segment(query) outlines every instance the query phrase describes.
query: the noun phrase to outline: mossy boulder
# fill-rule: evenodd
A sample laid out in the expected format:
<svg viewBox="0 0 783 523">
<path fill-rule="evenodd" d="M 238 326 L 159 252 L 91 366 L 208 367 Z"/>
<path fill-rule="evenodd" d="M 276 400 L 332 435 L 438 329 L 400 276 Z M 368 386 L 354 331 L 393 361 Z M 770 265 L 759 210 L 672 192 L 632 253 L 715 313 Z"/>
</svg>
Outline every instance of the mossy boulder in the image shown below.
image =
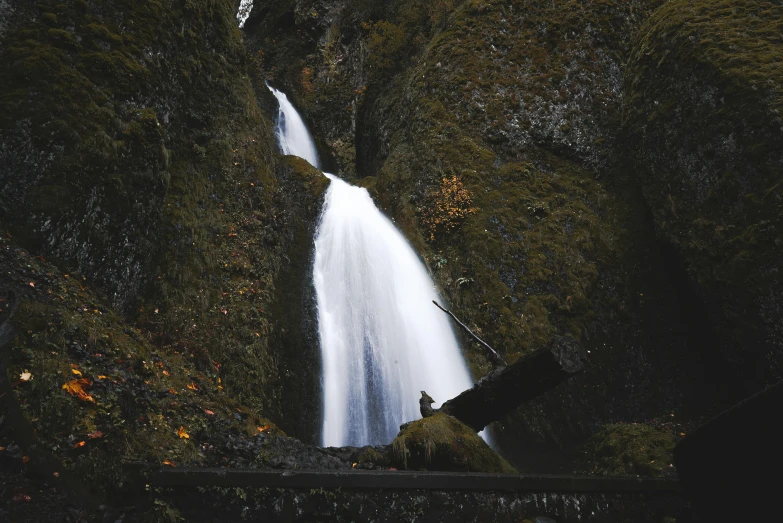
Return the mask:
<svg viewBox="0 0 783 523">
<path fill-rule="evenodd" d="M 601 428 L 583 445 L 583 462 L 584 472 L 592 475 L 661 477 L 667 475 L 673 475 L 673 450 L 676 443 L 674 436 L 670 433 L 647 425 L 631 423 L 632 424 L 610 424 Z"/>
<path fill-rule="evenodd" d="M 604 168 L 614 149 L 619 125 L 620 69 L 628 50 L 622 39 L 637 29 L 655 2 L 641 2 L 633 6 L 615 2 L 573 2 L 556 6 L 520 0 L 456 3 L 446 25 L 431 37 L 404 75 L 399 75 L 381 92 L 369 88 L 364 117 L 358 124 L 359 170 L 373 179 L 359 182 L 372 188 L 373 196 L 424 256 L 446 300 L 459 312 L 463 321 L 511 361 L 549 341 L 554 335 L 570 335 L 582 341 L 604 309 L 616 307 L 623 297 L 608 302 L 596 300 L 597 290 L 615 277 L 627 247 L 621 241 L 627 221 L 625 204 L 607 186 Z M 467 357 L 475 377 L 491 370 L 484 354 L 467 347 Z"/>
<path fill-rule="evenodd" d="M 397 468 L 411 470 L 516 473 L 515 469 L 489 447 L 472 429 L 453 417 L 442 413 L 437 414 L 413 422 L 403 428 L 393 442 L 393 462 Z"/>
<path fill-rule="evenodd" d="M 19 243 L 89 277 L 125 313 L 135 313 L 152 286 L 181 287 L 184 279 L 198 286 L 215 259 L 204 252 L 215 235 L 206 224 L 219 221 L 220 183 L 240 169 L 259 180 L 269 176 L 268 155 L 258 145 L 272 134 L 259 115 L 247 77 L 241 36 L 235 22 L 232 2 L 191 1 L 178 3 L 109 1 L 96 5 L 79 0 L 38 3 L 25 8 L 26 14 L 5 33 L 0 61 L 0 191 L 3 195 L 1 218 L 12 229 Z M 242 143 L 250 132 L 260 135 L 257 146 L 247 147 Z M 165 276 L 169 264 L 177 265 L 175 281 Z"/>
<path fill-rule="evenodd" d="M 657 232 L 678 250 L 707 306 L 713 326 L 721 340 L 714 356 L 728 359 L 747 380 L 755 383 L 779 379 L 783 350 L 780 326 L 783 321 L 783 282 L 780 253 L 783 246 L 783 43 L 783 5 L 773 1 L 746 1 L 676 0 L 666 3 L 648 20 L 636 41 L 625 78 L 625 121 L 634 168 L 654 217 Z"/>
<path fill-rule="evenodd" d="M 288 335 L 300 326 L 274 319 L 305 316 L 305 300 L 292 300 L 294 286 L 310 282 L 306 265 L 327 179 L 306 164 L 274 155 L 273 123 L 261 111 L 248 76 L 248 64 L 232 1 L 145 2 L 64 0 L 34 4 L 5 32 L 0 52 L 0 252 L 1 283 L 26 296 L 17 318 L 11 368 L 14 373 L 30 369 L 36 381 L 16 391 L 26 416 L 37 419 L 45 444 L 93 489 L 110 497 L 126 481 L 119 463 L 122 455 L 158 465 L 162 462 L 204 464 L 205 451 L 194 442 L 210 437 L 214 448 L 225 448 L 228 436 L 253 443 L 285 415 L 297 419 L 299 404 L 286 377 L 316 378 L 296 365 Z M 61 390 L 66 380 L 77 379 L 80 371 L 95 402 L 81 401 Z M 97 432 L 107 435 L 76 450 L 69 439 Z M 253 447 L 249 442 L 245 453 L 233 466 L 247 465 Z"/>
</svg>

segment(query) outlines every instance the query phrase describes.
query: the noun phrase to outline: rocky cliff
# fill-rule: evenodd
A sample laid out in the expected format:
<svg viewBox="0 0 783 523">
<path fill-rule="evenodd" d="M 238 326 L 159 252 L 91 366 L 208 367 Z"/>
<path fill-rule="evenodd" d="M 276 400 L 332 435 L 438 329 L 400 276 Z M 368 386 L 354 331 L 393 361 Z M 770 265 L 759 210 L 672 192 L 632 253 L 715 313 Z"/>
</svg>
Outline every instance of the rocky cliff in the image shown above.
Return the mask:
<svg viewBox="0 0 783 523">
<path fill-rule="evenodd" d="M 74 481 L 101 495 L 113 496 L 128 484 L 121 462 L 139 460 L 154 464 L 204 461 L 216 447 L 227 460 L 236 457 L 231 441 L 278 430 L 271 420 L 289 419 L 280 426 L 311 439 L 318 418 L 317 369 L 301 374 L 297 355 L 318 349 L 298 335 L 310 314 L 305 273 L 326 179 L 302 162 L 275 154 L 270 95 L 254 91 L 255 72 L 237 27 L 234 1 L 140 2 L 133 1 L 30 3 L 2 2 L 0 58 L 0 224 L 2 235 L 0 314 L 11 305 L 5 293 L 12 290 L 21 302 L 11 322 L 17 335 L 1 350 L 24 418 L 4 425 L 25 448 L 50 449 Z M 23 441 L 29 425 L 41 442 Z M 29 382 L 17 377 L 29 372 Z"/>
<path fill-rule="evenodd" d="M 258 465 L 338 462 L 281 457 L 307 455 L 296 443 L 277 452 L 256 440 L 278 426 L 306 441 L 314 441 L 319 427 L 318 355 L 309 275 L 312 237 L 327 180 L 300 160 L 277 156 L 272 129 L 275 107 L 264 82 L 284 88 L 309 122 L 327 169 L 366 187 L 422 255 L 450 307 L 511 362 L 559 335 L 571 335 L 589 350 L 589 370 L 497 424 L 496 440 L 514 466 L 542 471 L 572 470 L 578 447 L 595 434 L 612 436 L 612 445 L 590 441 L 587 459 L 589 473 L 667 469 L 641 466 L 645 458 L 621 447 L 649 440 L 664 456 L 681 427 L 781 377 L 781 119 L 782 7 L 775 1 L 606 0 L 542 2 L 526 0 L 312 0 L 256 1 L 243 31 L 236 27 L 234 0 L 0 2 L 0 207 L 2 288 L 22 297 L 12 322 L 18 334 L 7 348 L 9 376 L 33 374 L 15 391 L 26 420 L 67 468 L 99 490 L 121 482 L 118 455 L 153 462 Z M 493 368 L 486 354 L 463 339 L 465 355 L 476 378 Z"/>
<path fill-rule="evenodd" d="M 412 0 L 386 3 L 299 1 L 257 4 L 246 29 L 248 46 L 263 58 L 266 77 L 284 86 L 304 111 L 335 171 L 367 187 L 423 255 L 449 303 L 469 325 L 512 360 L 561 333 L 575 336 L 590 350 L 591 370 L 505 421 L 499 437 L 501 445 L 532 448 L 540 443 L 562 448 L 580 442 L 602 424 L 614 421 L 666 423 L 696 419 L 779 378 L 776 320 L 777 270 L 775 225 L 778 221 L 780 162 L 776 141 L 781 121 L 775 98 L 779 92 L 779 6 L 773 2 L 732 2 L 701 5 L 659 1 L 609 2 L 444 1 L 423 3 Z M 482 351 L 465 343 L 466 354 L 476 377 L 492 367 Z"/>
<path fill-rule="evenodd" d="M 635 174 L 652 212 L 657 233 L 675 246 L 685 262 L 688 274 L 705 304 L 706 313 L 720 340 L 713 357 L 724 358 L 736 367 L 739 385 L 746 394 L 781 376 L 781 295 L 780 255 L 783 244 L 781 229 L 783 154 L 783 43 L 779 35 L 783 22 L 783 6 L 778 2 L 672 2 L 668 3 L 646 23 L 635 44 L 625 77 L 625 127 Z"/>
</svg>

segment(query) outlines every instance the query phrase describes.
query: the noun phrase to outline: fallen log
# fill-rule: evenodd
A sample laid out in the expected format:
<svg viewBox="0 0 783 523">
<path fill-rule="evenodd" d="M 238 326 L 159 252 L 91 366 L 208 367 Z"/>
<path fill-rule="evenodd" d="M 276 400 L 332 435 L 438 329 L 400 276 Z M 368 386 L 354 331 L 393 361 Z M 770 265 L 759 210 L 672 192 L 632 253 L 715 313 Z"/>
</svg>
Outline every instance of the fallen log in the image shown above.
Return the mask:
<svg viewBox="0 0 783 523">
<path fill-rule="evenodd" d="M 556 337 L 549 344 L 521 358 L 508 367 L 498 368 L 482 378 L 474 387 L 445 402 L 439 410 L 453 416 L 477 431 L 481 431 L 487 424 L 498 420 L 524 402 L 532 399 L 546 392 L 583 369 L 585 356 L 584 350 L 577 341 L 569 337 Z"/>
</svg>

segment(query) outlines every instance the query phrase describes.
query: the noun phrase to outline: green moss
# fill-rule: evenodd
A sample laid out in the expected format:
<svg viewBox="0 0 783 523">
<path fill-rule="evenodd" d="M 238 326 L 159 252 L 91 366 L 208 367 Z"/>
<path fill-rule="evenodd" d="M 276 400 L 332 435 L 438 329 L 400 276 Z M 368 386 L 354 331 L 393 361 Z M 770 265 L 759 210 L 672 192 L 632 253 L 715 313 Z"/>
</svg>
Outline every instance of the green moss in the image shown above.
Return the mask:
<svg viewBox="0 0 783 523">
<path fill-rule="evenodd" d="M 672 464 L 673 460 L 672 454 L 676 441 L 672 435 L 643 424 L 615 424 L 604 426 L 593 435 L 584 446 L 583 451 L 585 472 L 596 475 L 613 476 L 630 476 L 659 477 L 673 474 Z"/>
<path fill-rule="evenodd" d="M 145 462 L 156 466 L 167 460 L 176 464 L 205 465 L 205 450 L 215 437 L 228 432 L 249 437 L 258 435 L 258 427 L 265 426 L 275 434 L 280 433 L 273 424 L 225 392 L 221 368 L 200 369 L 196 353 L 183 352 L 185 340 L 172 349 L 151 344 L 152 335 L 129 325 L 107 307 L 87 286 L 83 278 L 63 273 L 56 267 L 13 246 L 5 233 L 0 240 L 0 270 L 16 275 L 22 266 L 26 274 L 9 278 L 6 284 L 27 294 L 13 319 L 16 335 L 10 347 L 9 377 L 28 372 L 33 376 L 14 390 L 15 395 L 44 448 L 48 449 L 94 493 L 106 499 L 121 495 L 129 480 L 122 460 Z M 81 386 L 91 399 L 80 399 L 64 390 L 62 385 L 77 379 L 86 381 Z M 184 439 L 176 433 L 181 426 L 190 437 Z"/>
<path fill-rule="evenodd" d="M 371 23 L 365 23 L 364 28 L 367 33 L 368 67 L 373 75 L 374 81 L 379 82 L 389 78 L 404 62 L 409 55 L 406 51 L 409 41 L 406 37 L 406 33 L 402 27 L 384 20 Z"/>
<path fill-rule="evenodd" d="M 354 457 L 357 464 L 357 468 L 361 469 L 365 468 L 384 467 L 390 467 L 392 464 L 391 456 L 389 452 L 381 452 L 372 447 L 367 446 L 361 449 Z"/>
<path fill-rule="evenodd" d="M 682 73 L 684 68 L 688 68 L 697 76 L 704 78 L 725 93 L 744 98 L 743 104 L 752 104 L 755 100 L 768 102 L 773 113 L 779 114 L 783 106 L 783 98 L 774 89 L 783 82 L 783 63 L 779 36 L 783 25 L 780 5 L 770 1 L 740 1 L 724 1 L 668 2 L 647 22 L 636 44 L 627 79 L 638 89 L 631 93 L 635 97 L 641 94 L 641 77 L 656 70 Z M 721 126 L 715 131 L 721 131 L 733 123 L 724 117 Z M 663 87 L 655 84 L 652 89 Z M 662 117 L 666 114 L 656 110 Z"/>
<path fill-rule="evenodd" d="M 517 472 L 506 461 L 492 450 L 474 431 L 455 418 L 442 413 L 437 413 L 432 416 L 415 421 L 401 430 L 393 442 L 393 461 L 400 469 L 475 472 L 489 472 L 512 473 Z"/>
<path fill-rule="evenodd" d="M 123 484 L 120 455 L 160 465 L 163 460 L 198 463 L 205 455 L 195 442 L 229 430 L 251 436 L 281 412 L 282 370 L 270 311 L 294 226 L 302 220 L 301 208 L 317 216 L 317 203 L 328 180 L 299 163 L 287 184 L 276 178 L 272 125 L 259 111 L 247 72 L 232 3 L 195 0 L 177 3 L 110 0 L 99 5 L 75 1 L 40 8 L 53 15 L 75 40 L 53 30 L 51 17 L 35 20 L 7 35 L 0 61 L 0 135 L 10 146 L 0 151 L 11 167 L 0 172 L 4 208 L 3 221 L 14 233 L 12 259 L 0 259 L 4 272 L 34 266 L 39 293 L 25 304 L 13 373 L 33 365 L 37 387 L 20 392 L 28 417 L 45 427 L 45 444 L 100 493 L 109 493 Z M 79 401 L 61 389 L 74 363 L 90 381 L 95 403 Z M 44 264 L 16 249 L 18 242 L 58 264 Z M 87 445 L 75 450 L 68 437 L 85 439 Z M 107 435 L 94 441 L 85 438 L 97 428 Z M 85 276 L 77 281 L 62 274 L 77 270 Z M 188 440 L 175 434 L 181 425 L 192 436 Z M 119 314 L 100 299 L 106 294 Z M 216 429 L 214 419 L 227 421 Z M 241 407 L 241 421 L 233 415 Z"/>
<path fill-rule="evenodd" d="M 776 1 L 670 1 L 657 11 L 645 26 L 634 46 L 625 80 L 628 145 L 660 234 L 680 250 L 693 279 L 708 299 L 718 298 L 714 320 L 727 343 L 738 347 L 769 343 L 768 334 L 780 320 L 781 302 L 774 297 L 781 292 L 779 245 L 783 240 L 783 186 L 779 183 L 783 160 L 781 115 L 783 111 L 783 45 L 779 37 L 783 26 L 783 7 Z"/>
<path fill-rule="evenodd" d="M 315 168 L 306 161 L 296 156 L 282 156 L 281 161 L 285 167 L 289 168 L 296 178 L 294 183 L 301 184 L 305 187 L 314 201 L 319 201 L 329 185 L 329 179 L 325 177 L 321 171 Z"/>
</svg>

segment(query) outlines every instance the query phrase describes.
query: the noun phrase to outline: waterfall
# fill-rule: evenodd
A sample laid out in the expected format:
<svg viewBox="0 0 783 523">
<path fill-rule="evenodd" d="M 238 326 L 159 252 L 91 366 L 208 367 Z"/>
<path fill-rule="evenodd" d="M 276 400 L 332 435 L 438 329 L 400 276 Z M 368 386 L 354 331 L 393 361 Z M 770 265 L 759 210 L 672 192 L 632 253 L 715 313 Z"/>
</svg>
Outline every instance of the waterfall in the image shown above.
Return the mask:
<svg viewBox="0 0 783 523">
<path fill-rule="evenodd" d="M 313 277 L 316 293 L 323 368 L 323 427 L 322 442 L 324 446 L 359 446 L 391 443 L 402 423 L 420 418 L 418 402 L 422 389 L 439 402 L 449 399 L 473 385 L 447 317 L 431 303 L 438 298 L 437 290 L 418 256 L 392 222 L 379 211 L 365 189 L 352 186 L 333 175 L 324 173 L 331 180 L 316 236 Z M 284 94 L 270 87 L 280 103 L 278 134 L 281 149 L 318 165 L 313 143 L 302 120 Z"/>
<path fill-rule="evenodd" d="M 297 156 L 306 160 L 316 168 L 320 168 L 319 162 L 315 145 L 303 120 L 285 94 L 266 84 L 278 101 L 279 107 L 278 111 L 276 135 L 283 154 Z"/>
<path fill-rule="evenodd" d="M 249 17 L 253 7 L 253 0 L 241 0 L 237 13 L 236 18 L 237 16 L 238 27 L 243 28 L 245 23 Z"/>
</svg>

